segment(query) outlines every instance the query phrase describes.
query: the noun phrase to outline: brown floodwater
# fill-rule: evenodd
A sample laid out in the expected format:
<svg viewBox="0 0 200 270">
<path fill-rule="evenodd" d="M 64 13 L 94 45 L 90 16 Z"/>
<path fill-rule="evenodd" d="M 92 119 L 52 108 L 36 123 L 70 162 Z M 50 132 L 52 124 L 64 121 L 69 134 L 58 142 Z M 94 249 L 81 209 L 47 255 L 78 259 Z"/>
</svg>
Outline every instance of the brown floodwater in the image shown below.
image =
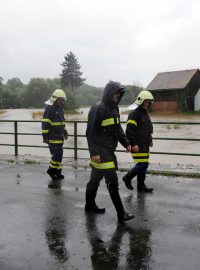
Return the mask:
<svg viewBox="0 0 200 270">
<path fill-rule="evenodd" d="M 178 123 L 174 124 L 155 124 L 159 121 L 168 122 L 195 122 L 200 123 L 200 116 L 175 114 L 162 115 L 158 114 L 150 114 L 151 118 L 154 123 L 154 129 L 153 138 L 179 138 L 200 139 L 200 125 L 182 125 Z M 200 154 L 200 141 L 188 141 L 164 140 L 154 139 L 154 144 L 151 150 L 153 152 L 164 152 L 198 154 Z M 151 154 L 150 163 L 163 164 L 200 165 L 199 157 L 161 154 Z M 34 112 L 44 112 L 40 109 L 13 109 L 4 111 L 0 116 L 0 120 L 41 120 L 32 118 Z M 19 155 L 49 156 L 49 149 L 29 147 L 19 147 Z M 44 145 L 42 141 L 42 136 L 38 135 L 19 135 L 18 143 L 28 145 Z M 25 133 L 41 133 L 41 123 L 18 123 L 18 132 Z M 66 115 L 66 120 L 86 120 L 89 108 L 79 108 L 79 114 L 74 114 Z M 14 142 L 14 135 L 0 134 L 0 143 L 13 144 Z M 130 154 L 125 152 L 123 153 L 117 153 L 118 160 L 127 163 L 133 163 Z M 13 123 L 0 123 L 0 132 L 13 132 L 14 130 Z M 0 154 L 14 154 L 14 146 L 0 146 Z M 84 136 L 86 128 L 86 124 L 81 122 L 78 126 L 78 133 Z M 121 117 L 121 121 L 127 121 L 126 107 L 120 107 Z M 86 138 L 78 138 L 78 147 L 85 148 L 87 147 Z M 72 147 L 74 143 L 73 136 L 70 136 L 63 146 L 68 147 Z M 78 158 L 89 158 L 88 151 L 78 151 Z M 72 135 L 74 131 L 73 123 L 67 123 L 66 126 L 69 134 Z M 73 150 L 65 149 L 64 154 L 65 157 L 73 157 Z M 118 149 L 123 150 L 123 148 L 119 145 Z M 121 125 L 125 129 L 125 123 Z"/>
</svg>

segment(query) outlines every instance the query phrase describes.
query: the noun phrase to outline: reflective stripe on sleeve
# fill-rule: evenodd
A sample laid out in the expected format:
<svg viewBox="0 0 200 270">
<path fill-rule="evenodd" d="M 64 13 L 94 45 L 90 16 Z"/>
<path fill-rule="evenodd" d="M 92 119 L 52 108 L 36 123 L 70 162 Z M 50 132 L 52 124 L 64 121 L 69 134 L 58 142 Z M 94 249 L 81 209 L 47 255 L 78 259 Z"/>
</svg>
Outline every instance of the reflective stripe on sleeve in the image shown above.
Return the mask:
<svg viewBox="0 0 200 270">
<path fill-rule="evenodd" d="M 127 124 L 132 124 L 136 126 L 137 126 L 137 122 L 134 120 L 129 120 L 128 119 Z"/>
<path fill-rule="evenodd" d="M 42 134 L 44 134 L 49 133 L 49 130 L 42 130 Z"/>
<path fill-rule="evenodd" d="M 58 126 L 65 125 L 65 122 L 62 121 L 58 122 L 54 122 L 47 118 L 42 119 L 42 122 L 46 122 L 53 126 Z"/>
<path fill-rule="evenodd" d="M 107 118 L 109 119 L 105 119 L 101 122 L 101 126 L 103 126 L 114 125 L 115 123 L 114 118 Z M 117 124 L 119 124 L 119 120 L 117 117 Z"/>
</svg>

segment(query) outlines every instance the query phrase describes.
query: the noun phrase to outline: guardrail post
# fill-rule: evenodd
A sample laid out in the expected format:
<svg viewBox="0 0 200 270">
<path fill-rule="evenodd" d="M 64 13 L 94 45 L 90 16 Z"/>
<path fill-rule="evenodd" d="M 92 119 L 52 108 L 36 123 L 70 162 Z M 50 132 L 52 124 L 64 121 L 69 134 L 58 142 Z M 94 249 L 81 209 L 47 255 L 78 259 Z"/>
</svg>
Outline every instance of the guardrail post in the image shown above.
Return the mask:
<svg viewBox="0 0 200 270">
<path fill-rule="evenodd" d="M 18 130 L 17 121 L 14 121 L 14 134 L 15 148 L 15 156 L 18 156 Z"/>
<path fill-rule="evenodd" d="M 76 154 L 78 154 L 77 151 L 77 123 L 78 122 L 74 121 L 74 160 L 77 160 L 78 155 Z"/>
</svg>

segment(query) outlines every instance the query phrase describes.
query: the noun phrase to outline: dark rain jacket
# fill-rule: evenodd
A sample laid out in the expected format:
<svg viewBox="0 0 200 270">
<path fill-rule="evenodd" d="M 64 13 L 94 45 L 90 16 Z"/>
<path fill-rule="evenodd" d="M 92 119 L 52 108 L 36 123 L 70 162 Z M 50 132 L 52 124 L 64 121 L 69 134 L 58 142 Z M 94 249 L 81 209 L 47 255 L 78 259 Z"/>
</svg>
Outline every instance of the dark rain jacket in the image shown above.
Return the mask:
<svg viewBox="0 0 200 270">
<path fill-rule="evenodd" d="M 42 132 L 43 140 L 48 140 L 48 143 L 51 144 L 63 144 L 65 132 L 66 134 L 67 132 L 65 129 L 65 123 L 64 112 L 62 107 L 57 105 L 47 105 L 45 108 L 45 110 L 42 121 Z"/>
<path fill-rule="evenodd" d="M 91 163 L 92 166 L 98 169 L 117 169 L 117 162 L 114 153 L 119 141 L 125 148 L 130 144 L 121 126 L 118 105 L 124 93 L 123 88 L 119 88 L 119 84 L 107 84 L 104 90 L 102 101 L 92 106 L 89 112 L 88 117 L 88 121 L 86 133 L 89 148 L 90 156 L 100 155 L 101 162 L 97 164 Z M 117 103 L 112 102 L 112 96 L 120 90 L 120 95 L 121 95 Z"/>
<path fill-rule="evenodd" d="M 149 152 L 149 148 L 152 142 L 152 140 L 153 126 L 150 118 L 146 110 L 140 106 L 134 110 L 129 114 L 127 123 L 126 134 L 130 142 L 131 146 L 139 145 L 140 151 L 138 152 L 147 153 Z"/>
</svg>

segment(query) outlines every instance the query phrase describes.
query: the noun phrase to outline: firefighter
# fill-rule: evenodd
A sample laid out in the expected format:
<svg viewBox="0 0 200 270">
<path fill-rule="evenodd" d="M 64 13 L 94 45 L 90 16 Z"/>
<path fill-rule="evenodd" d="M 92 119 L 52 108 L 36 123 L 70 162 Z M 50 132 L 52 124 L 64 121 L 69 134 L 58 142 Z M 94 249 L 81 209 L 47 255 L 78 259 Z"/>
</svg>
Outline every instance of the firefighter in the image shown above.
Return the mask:
<svg viewBox="0 0 200 270">
<path fill-rule="evenodd" d="M 118 179 L 116 171 L 117 169 L 117 160 L 114 152 L 119 141 L 130 153 L 131 148 L 128 140 L 120 124 L 120 119 L 118 105 L 125 91 L 121 84 L 117 82 L 111 81 L 105 86 L 102 101 L 91 107 L 88 116 L 88 121 L 86 133 L 89 149 L 91 161 L 90 164 L 92 168 L 89 182 L 87 183 L 86 192 L 86 197 L 85 212 L 94 213 L 104 213 L 106 208 L 99 208 L 96 204 L 95 199 L 100 182 L 105 176 L 105 181 L 112 201 L 115 207 L 119 222 L 125 222 L 135 217 L 127 213 L 124 209 L 118 189 Z"/>
<path fill-rule="evenodd" d="M 68 134 L 65 128 L 65 124 L 64 111 L 63 109 L 64 105 L 64 101 L 66 100 L 66 96 L 65 92 L 61 89 L 56 89 L 53 93 L 50 99 L 45 102 L 46 105 L 42 121 L 42 130 L 43 142 L 48 144 L 51 155 L 52 155 L 47 172 L 53 180 L 62 179 L 65 177 L 62 174 L 62 167 L 63 147 L 64 139 L 68 139 Z"/>
<path fill-rule="evenodd" d="M 128 117 L 126 132 L 127 138 L 129 139 L 131 146 L 131 150 L 132 158 L 136 164 L 123 178 L 123 182 L 124 180 L 126 186 L 129 190 L 133 190 L 133 185 L 132 187 L 131 180 L 137 175 L 137 188 L 138 192 L 152 192 L 154 188 L 148 188 L 145 184 L 145 180 L 148 166 L 149 162 L 149 147 L 153 146 L 152 138 L 153 128 L 151 120 L 148 114 L 148 111 L 154 99 L 153 95 L 148 90 L 144 90 L 139 93 L 135 102 L 128 108 L 132 110 Z"/>
</svg>

